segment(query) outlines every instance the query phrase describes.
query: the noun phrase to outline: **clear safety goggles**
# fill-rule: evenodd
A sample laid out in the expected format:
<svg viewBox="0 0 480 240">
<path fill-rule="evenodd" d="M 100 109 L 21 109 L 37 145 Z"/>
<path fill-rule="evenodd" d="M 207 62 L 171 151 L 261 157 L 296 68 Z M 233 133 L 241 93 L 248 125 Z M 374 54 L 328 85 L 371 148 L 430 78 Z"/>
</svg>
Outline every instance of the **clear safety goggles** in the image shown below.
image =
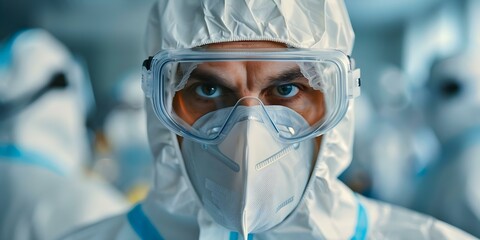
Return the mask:
<svg viewBox="0 0 480 240">
<path fill-rule="evenodd" d="M 228 132 L 233 123 L 244 120 L 255 120 L 265 123 L 280 141 L 295 142 L 323 134 L 339 123 L 346 113 L 350 99 L 357 97 L 360 93 L 360 71 L 354 67 L 350 58 L 340 51 L 289 49 L 260 49 L 226 50 L 190 49 L 188 50 L 169 50 L 160 52 L 144 62 L 142 74 L 142 87 L 145 94 L 151 101 L 155 113 L 162 123 L 178 135 L 208 144 L 218 143 Z"/>
</svg>

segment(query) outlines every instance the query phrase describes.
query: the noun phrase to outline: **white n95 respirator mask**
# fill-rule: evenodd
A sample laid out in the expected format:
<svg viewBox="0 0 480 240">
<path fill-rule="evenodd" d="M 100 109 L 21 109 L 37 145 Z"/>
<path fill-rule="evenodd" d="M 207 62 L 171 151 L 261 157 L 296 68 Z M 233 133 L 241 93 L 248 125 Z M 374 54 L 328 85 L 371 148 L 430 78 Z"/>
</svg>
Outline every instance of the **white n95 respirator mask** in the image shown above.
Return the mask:
<svg viewBox="0 0 480 240">
<path fill-rule="evenodd" d="M 206 210 L 216 222 L 228 229 L 246 234 L 251 233 L 257 233 L 270 229 L 284 220 L 297 206 L 304 192 L 312 169 L 314 158 L 314 140 L 311 139 L 296 143 L 282 143 L 275 135 L 275 131 L 271 129 L 274 124 L 289 127 L 284 124 L 296 124 L 296 127 L 303 126 L 308 127 L 308 123 L 296 112 L 286 107 L 257 105 L 249 107 L 243 106 L 237 106 L 233 111 L 229 109 L 217 110 L 206 115 L 196 121 L 194 127 L 203 132 L 212 132 L 218 126 L 215 120 L 231 111 L 230 120 L 225 128 L 230 129 L 218 144 L 205 144 L 185 138 L 182 142 L 181 147 L 188 174 L 192 183 Z"/>
</svg>

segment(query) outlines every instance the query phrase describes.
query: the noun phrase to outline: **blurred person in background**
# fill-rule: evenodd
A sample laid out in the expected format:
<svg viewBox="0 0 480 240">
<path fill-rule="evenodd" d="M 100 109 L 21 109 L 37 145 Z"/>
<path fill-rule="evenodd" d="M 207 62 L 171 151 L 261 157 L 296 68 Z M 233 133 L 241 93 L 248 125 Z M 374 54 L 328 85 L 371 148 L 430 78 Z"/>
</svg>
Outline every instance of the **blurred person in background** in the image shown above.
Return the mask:
<svg viewBox="0 0 480 240">
<path fill-rule="evenodd" d="M 356 102 L 356 131 L 352 165 L 340 177 L 353 189 L 376 199 L 410 208 L 412 199 L 416 193 L 419 181 L 425 169 L 435 162 L 439 153 L 439 144 L 422 111 L 422 96 L 424 83 L 432 58 L 454 52 L 463 38 L 459 23 L 462 13 L 462 1 L 450 0 L 432 0 L 420 1 L 410 0 L 394 2 L 388 2 L 380 0 L 367 0 L 363 1 L 346 1 L 357 31 L 356 47 L 354 53 L 358 65 L 362 70 L 362 78 L 367 80 L 362 87 L 362 94 Z"/>
<path fill-rule="evenodd" d="M 105 120 L 103 129 L 105 134 L 106 140 L 111 152 L 110 161 L 113 163 L 105 165 L 107 167 L 99 170 L 99 172 L 105 172 L 101 175 L 109 176 L 109 180 L 126 195 L 130 202 L 135 203 L 143 199 L 147 193 L 152 181 L 152 167 L 153 161 L 148 144 L 146 124 L 146 115 L 144 105 L 144 95 L 141 86 L 141 73 L 138 71 L 131 71 L 124 75 L 116 84 L 113 95 L 114 107 L 107 115 Z M 99 161 L 108 161 L 105 159 Z"/>
<path fill-rule="evenodd" d="M 435 163 L 426 170 L 412 207 L 419 211 L 427 213 L 452 224 L 471 233 L 480 238 L 480 189 L 478 185 L 480 181 L 480 130 L 480 69 L 477 64 L 480 53 L 480 25 L 477 17 L 480 12 L 480 2 L 476 0 L 468 0 L 465 6 L 465 13 L 461 16 L 464 18 L 465 40 L 463 46 L 458 52 L 447 57 L 442 57 L 433 62 L 428 80 L 425 85 L 424 113 L 440 144 L 441 150 Z"/>
<path fill-rule="evenodd" d="M 336 178 L 350 164 L 354 129 L 353 124 L 354 98 L 359 95 L 359 71 L 349 59 L 353 47 L 354 35 L 344 3 L 340 0 L 256 1 L 209 1 L 185 0 L 173 1 L 161 0 L 152 8 L 147 30 L 147 52 L 152 58 L 144 62 L 142 85 L 149 102 L 147 106 L 147 127 L 150 146 L 155 160 L 155 180 L 147 198 L 126 214 L 113 217 L 76 231 L 65 239 L 397 239 L 473 239 L 473 237 L 449 225 L 430 217 L 357 195 Z"/>
<path fill-rule="evenodd" d="M 124 211 L 128 206 L 121 194 L 102 181 L 87 178 L 86 173 L 90 152 L 86 129 L 86 118 L 91 104 L 84 71 L 63 44 L 46 31 L 41 29 L 29 29 L 17 33 L 10 39 L 1 45 L 0 56 L 0 190 L 0 239 L 53 239 L 76 227 L 93 222 Z"/>
<path fill-rule="evenodd" d="M 469 51 L 444 59 L 440 60 L 433 65 L 430 80 L 427 84 L 428 98 L 425 104 L 425 113 L 440 143 L 441 151 L 436 162 L 426 169 L 412 207 L 417 210 L 434 216 L 480 237 L 480 189 L 478 185 L 480 181 L 480 130 L 480 70 L 476 60 L 480 53 L 479 49 Z"/>
<path fill-rule="evenodd" d="M 431 215 L 479 237 L 480 202 L 478 186 L 479 157 L 480 93 L 480 73 L 477 66 L 480 43 L 478 18 L 480 0 L 437 0 L 389 2 L 378 0 L 348 1 L 355 20 L 362 20 L 363 33 L 357 30 L 358 35 L 356 59 L 362 70 L 362 79 L 373 80 L 364 82 L 361 96 L 356 102 L 356 129 L 353 164 L 342 176 L 349 186 L 358 191 L 377 199 L 401 205 Z M 374 52 L 379 46 L 384 47 L 384 51 Z"/>
</svg>

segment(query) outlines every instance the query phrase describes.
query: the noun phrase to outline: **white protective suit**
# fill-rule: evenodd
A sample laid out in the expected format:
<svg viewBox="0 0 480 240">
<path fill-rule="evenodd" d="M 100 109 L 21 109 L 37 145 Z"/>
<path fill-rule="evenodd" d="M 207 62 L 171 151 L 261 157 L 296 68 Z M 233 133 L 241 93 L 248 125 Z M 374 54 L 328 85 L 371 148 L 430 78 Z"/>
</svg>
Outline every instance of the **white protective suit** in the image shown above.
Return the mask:
<svg viewBox="0 0 480 240">
<path fill-rule="evenodd" d="M 163 126 L 154 114 L 151 105 L 147 103 L 147 120 L 149 140 L 155 162 L 155 182 L 149 195 L 144 202 L 131 210 L 128 214 L 115 217 L 83 229 L 73 234 L 65 239 L 335 239 L 471 239 L 472 237 L 444 223 L 430 217 L 370 200 L 357 195 L 336 178 L 350 164 L 353 133 L 353 101 L 344 119 L 333 129 L 323 136 L 321 148 L 314 168 L 302 199 L 296 208 L 284 221 L 267 231 L 246 236 L 231 231 L 218 224 L 207 214 L 193 188 L 186 171 L 176 135 Z M 354 36 L 343 0 L 314 0 L 280 1 L 269 0 L 247 1 L 243 0 L 207 1 L 190 0 L 170 1 L 162 0 L 152 8 L 147 31 L 147 49 L 150 56 L 160 50 L 188 48 L 219 42 L 254 40 L 263 40 L 285 43 L 291 47 L 341 50 L 347 54 L 351 54 Z"/>
<path fill-rule="evenodd" d="M 85 122 L 87 107 L 81 93 L 82 73 L 80 66 L 75 62 L 65 47 L 44 30 L 32 29 L 19 33 L 2 51 L 2 63 L 0 67 L 0 108 L 2 112 L 0 120 L 0 207 L 0 239 L 18 240 L 27 239 L 53 239 L 76 227 L 122 212 L 128 207 L 122 196 L 103 182 L 88 180 L 82 174 L 88 152 Z M 63 86 L 53 86 L 33 100 L 24 101 L 45 86 L 54 78 Z"/>
</svg>

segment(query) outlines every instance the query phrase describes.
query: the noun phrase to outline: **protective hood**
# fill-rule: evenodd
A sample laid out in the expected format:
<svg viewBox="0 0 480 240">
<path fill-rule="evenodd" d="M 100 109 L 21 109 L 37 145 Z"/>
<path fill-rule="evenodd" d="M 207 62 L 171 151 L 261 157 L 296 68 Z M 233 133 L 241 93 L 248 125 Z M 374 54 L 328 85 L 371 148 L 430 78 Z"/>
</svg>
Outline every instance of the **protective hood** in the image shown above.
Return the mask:
<svg viewBox="0 0 480 240">
<path fill-rule="evenodd" d="M 161 1 L 154 6 L 151 13 L 147 30 L 147 55 L 153 55 L 157 52 L 164 49 L 190 48 L 212 43 L 234 41 L 261 40 L 285 43 L 287 46 L 301 48 L 336 49 L 348 54 L 352 51 L 354 35 L 343 1 L 337 0 L 265 1 L 202 1 L 193 0 L 189 1 Z M 262 234 L 269 237 L 282 237 L 295 236 L 304 239 L 334 238 L 345 239 L 352 237 L 357 219 L 352 218 L 348 213 L 357 212 L 357 204 L 353 193 L 337 180 L 338 175 L 350 164 L 353 133 L 353 102 L 351 102 L 348 111 L 344 119 L 333 129 L 324 135 L 316 163 L 302 200 L 292 214 L 284 221 L 272 229 Z M 155 161 L 155 180 L 153 188 L 143 205 L 146 214 L 166 239 L 192 239 L 200 237 L 202 239 L 218 239 L 220 232 L 227 231 L 213 221 L 203 209 L 186 172 L 176 135 L 163 126 L 154 114 L 151 105 L 147 103 L 147 122 L 149 142 Z"/>
<path fill-rule="evenodd" d="M 325 0 L 306 0 L 296 1 L 264 0 L 250 1 L 222 0 L 200 1 L 189 0 L 175 1 L 165 1 L 161 0 L 155 5 L 151 12 L 147 28 L 146 49 L 149 55 L 153 55 L 157 52 L 164 49 L 176 49 L 191 48 L 212 43 L 234 41 L 247 41 L 252 40 L 281 42 L 293 47 L 300 48 L 334 49 L 339 50 L 347 54 L 351 54 L 354 41 L 354 35 L 348 14 L 343 1 Z"/>
<path fill-rule="evenodd" d="M 0 143 L 3 147 L 13 145 L 22 152 L 38 155 L 48 160 L 65 174 L 76 172 L 81 168 L 88 152 L 85 123 L 87 108 L 86 101 L 82 101 L 83 93 L 81 89 L 84 73 L 79 64 L 75 62 L 66 48 L 57 40 L 46 31 L 39 29 L 32 29 L 18 33 L 8 44 L 2 47 L 2 60 L 0 66 L 0 107 L 3 111 L 0 115 Z"/>
</svg>

